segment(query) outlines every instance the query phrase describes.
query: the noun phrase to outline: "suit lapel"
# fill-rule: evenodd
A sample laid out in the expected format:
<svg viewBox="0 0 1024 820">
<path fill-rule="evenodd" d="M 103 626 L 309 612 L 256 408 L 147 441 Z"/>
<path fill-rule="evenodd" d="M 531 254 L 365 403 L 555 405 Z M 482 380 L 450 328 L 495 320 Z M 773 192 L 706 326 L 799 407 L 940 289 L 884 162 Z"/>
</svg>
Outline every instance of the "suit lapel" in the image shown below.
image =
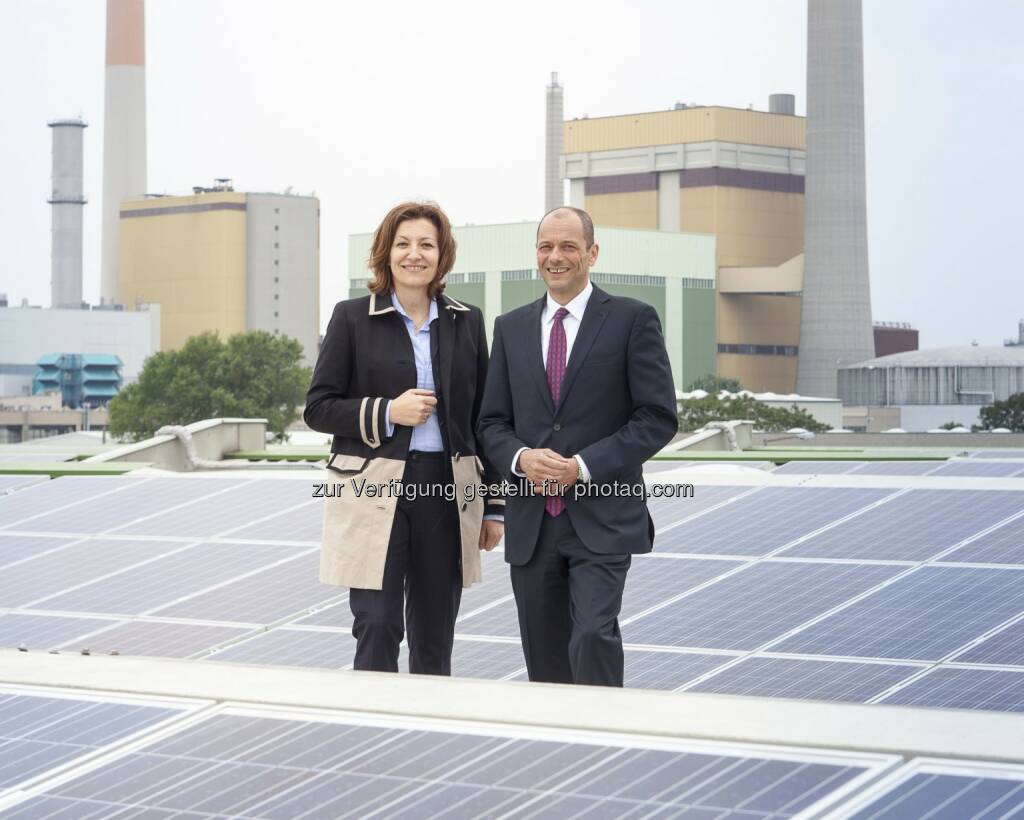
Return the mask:
<svg viewBox="0 0 1024 820">
<path fill-rule="evenodd" d="M 541 315 L 547 298 L 546 295 L 531 305 L 527 320 L 525 347 L 528 367 L 549 413 L 553 414 L 555 409 L 553 403 L 547 379 L 545 363 L 543 359 L 541 341 Z"/>
<path fill-rule="evenodd" d="M 457 318 L 456 311 L 445 309 L 445 301 L 438 299 L 439 310 L 435 329 L 438 336 L 438 353 L 440 361 L 440 395 L 446 399 L 451 396 L 451 375 L 454 354 Z"/>
<path fill-rule="evenodd" d="M 563 405 L 590 349 L 596 340 L 608 312 L 607 302 L 611 299 L 608 294 L 595 287 L 587 304 L 584 315 L 570 354 L 561 388 L 559 405 L 556 411 Z"/>
</svg>

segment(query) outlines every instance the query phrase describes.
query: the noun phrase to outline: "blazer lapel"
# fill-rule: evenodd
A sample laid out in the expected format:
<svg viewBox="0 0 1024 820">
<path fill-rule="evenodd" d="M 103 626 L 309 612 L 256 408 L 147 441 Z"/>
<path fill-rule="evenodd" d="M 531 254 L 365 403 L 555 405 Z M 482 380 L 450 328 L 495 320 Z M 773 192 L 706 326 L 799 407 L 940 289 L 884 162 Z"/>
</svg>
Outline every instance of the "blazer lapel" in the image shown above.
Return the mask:
<svg viewBox="0 0 1024 820">
<path fill-rule="evenodd" d="M 609 295 L 603 291 L 595 287 L 587 304 L 582 321 L 572 348 L 560 392 L 560 399 L 557 411 L 563 405 L 575 379 L 590 349 L 594 344 L 608 312 L 607 302 L 611 299 Z"/>
<path fill-rule="evenodd" d="M 440 377 L 441 381 L 439 394 L 446 399 L 451 396 L 451 377 L 455 343 L 456 329 L 456 311 L 445 309 L 445 304 L 439 298 L 439 310 L 435 329 L 438 336 L 438 353 L 440 361 Z"/>
<path fill-rule="evenodd" d="M 546 369 L 542 354 L 541 337 L 541 316 L 547 297 L 545 295 L 531 305 L 527 320 L 526 339 L 524 346 L 526 352 L 528 368 L 542 397 L 548 412 L 553 415 L 555 410 L 547 380 Z"/>
</svg>

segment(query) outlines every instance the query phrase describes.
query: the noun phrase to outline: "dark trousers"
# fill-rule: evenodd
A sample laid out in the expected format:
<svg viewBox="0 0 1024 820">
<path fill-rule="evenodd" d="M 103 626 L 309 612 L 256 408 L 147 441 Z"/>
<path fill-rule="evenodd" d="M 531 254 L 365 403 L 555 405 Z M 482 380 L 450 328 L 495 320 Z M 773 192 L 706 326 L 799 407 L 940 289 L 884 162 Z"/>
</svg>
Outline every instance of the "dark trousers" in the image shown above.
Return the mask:
<svg viewBox="0 0 1024 820">
<path fill-rule="evenodd" d="M 461 565 L 460 528 L 456 503 L 436 495 L 417 497 L 413 500 L 399 499 L 392 527 L 381 590 L 351 589 L 350 605 L 354 618 L 352 632 L 357 642 L 353 668 L 361 670 L 398 672 L 399 647 L 405 632 L 408 636 L 409 672 L 421 674 L 450 675 L 455 621 L 461 599 Z M 402 484 L 436 488 L 450 484 L 450 470 L 444 453 L 408 453 Z"/>
<path fill-rule="evenodd" d="M 517 605 L 521 635 L 529 679 L 535 681 L 613 686 L 622 687 L 624 660 L 618 618 L 626 576 L 631 562 L 630 554 L 601 555 L 588 550 L 575 533 L 566 511 L 554 518 L 545 514 L 534 554 L 526 565 L 511 567 L 511 579 Z"/>
</svg>

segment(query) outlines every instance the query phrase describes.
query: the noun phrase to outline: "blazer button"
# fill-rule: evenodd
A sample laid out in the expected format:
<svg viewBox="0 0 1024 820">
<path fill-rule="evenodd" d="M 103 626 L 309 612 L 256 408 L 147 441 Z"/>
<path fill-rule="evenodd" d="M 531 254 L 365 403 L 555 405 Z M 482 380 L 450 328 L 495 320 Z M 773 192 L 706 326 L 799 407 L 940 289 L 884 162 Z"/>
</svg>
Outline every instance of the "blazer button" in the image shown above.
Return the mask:
<svg viewBox="0 0 1024 820">
<path fill-rule="evenodd" d="M 556 431 L 556 432 L 561 430 L 561 426 L 559 423 L 555 423 L 553 427 L 554 431 Z"/>
<path fill-rule="evenodd" d="M 456 452 L 453 457 L 455 462 L 459 461 L 461 456 L 459 452 Z"/>
</svg>

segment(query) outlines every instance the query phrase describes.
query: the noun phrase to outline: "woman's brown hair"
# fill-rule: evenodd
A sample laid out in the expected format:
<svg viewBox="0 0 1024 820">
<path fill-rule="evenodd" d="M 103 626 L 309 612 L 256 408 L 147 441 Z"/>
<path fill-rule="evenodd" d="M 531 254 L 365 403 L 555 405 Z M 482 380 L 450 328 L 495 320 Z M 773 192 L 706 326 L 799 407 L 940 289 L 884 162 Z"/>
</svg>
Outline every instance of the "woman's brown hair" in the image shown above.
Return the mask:
<svg viewBox="0 0 1024 820">
<path fill-rule="evenodd" d="M 436 276 L 428 286 L 428 297 L 434 298 L 445 290 L 444 276 L 455 266 L 456 244 L 448 217 L 438 205 L 428 202 L 404 202 L 392 208 L 375 231 L 368 264 L 374 275 L 367 285 L 370 291 L 377 294 L 392 290 L 393 285 L 390 264 L 390 253 L 399 225 L 407 220 L 428 219 L 437 229 L 439 257 Z"/>
</svg>

